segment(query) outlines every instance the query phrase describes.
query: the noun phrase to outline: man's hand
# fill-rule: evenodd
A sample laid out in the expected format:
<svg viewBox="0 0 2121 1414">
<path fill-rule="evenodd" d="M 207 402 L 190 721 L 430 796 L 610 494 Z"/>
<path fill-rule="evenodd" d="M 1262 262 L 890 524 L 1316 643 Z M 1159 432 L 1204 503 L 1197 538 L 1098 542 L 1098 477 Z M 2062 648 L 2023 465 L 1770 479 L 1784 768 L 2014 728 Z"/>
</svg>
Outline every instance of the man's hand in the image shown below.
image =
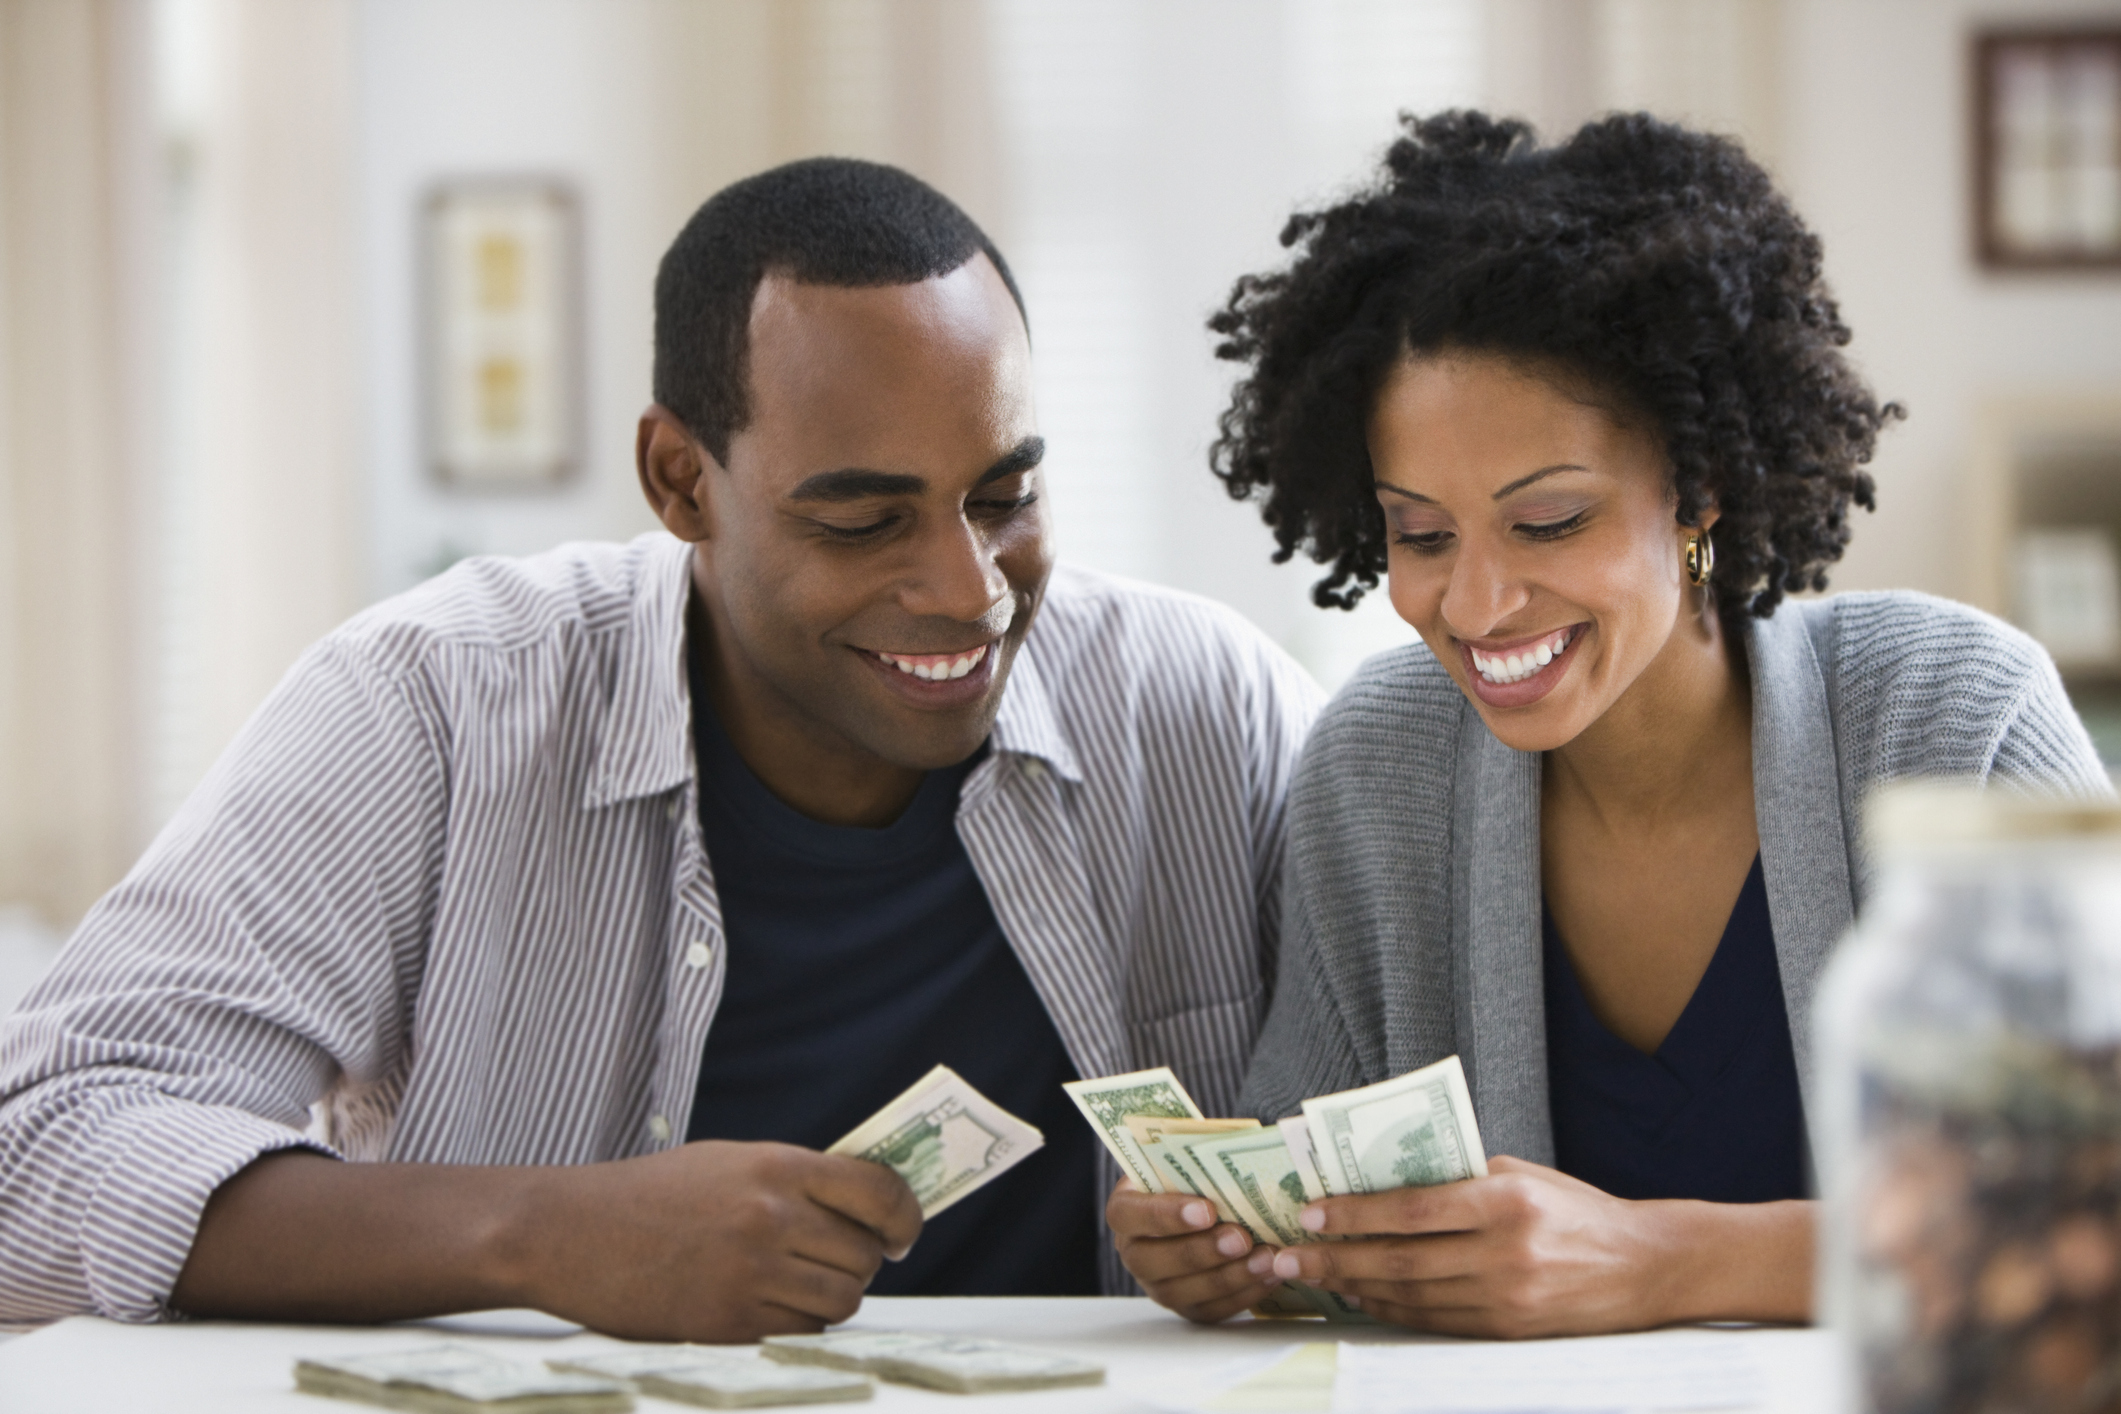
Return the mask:
<svg viewBox="0 0 2121 1414">
<path fill-rule="evenodd" d="M 1309 1244 L 1283 1250 L 1274 1260 L 1275 1273 L 1360 1298 L 1363 1310 L 1385 1321 L 1448 1334 L 1514 1338 L 1630 1330 L 1703 1319 L 1807 1320 L 1810 1310 L 1814 1205 L 1796 1202 L 1750 1205 L 1625 1201 L 1552 1169 L 1506 1157 L 1491 1159 L 1489 1177 L 1452 1184 L 1322 1200 L 1305 1208 L 1304 1226 L 1327 1235 L 1363 1236 L 1363 1241 Z"/>
<path fill-rule="evenodd" d="M 554 1228 L 530 1255 L 535 1307 L 629 1339 L 752 1342 L 767 1334 L 813 1332 L 852 1316 L 883 1259 L 903 1257 L 922 1229 L 920 1208 L 905 1180 L 879 1164 L 778 1144 L 707 1141 L 636 1159 L 551 1172 L 555 1187 Z"/>
<path fill-rule="evenodd" d="M 778 1144 L 705 1142 L 645 1157 L 601 1164 L 532 1168 L 344 1163 L 303 1151 L 268 1155 L 223 1184 L 210 1201 L 170 1303 L 189 1315 L 369 1323 L 499 1306 L 533 1306 L 612 1335 L 640 1339 L 747 1342 L 769 1333 L 812 1331 L 852 1315 L 882 1259 L 905 1255 L 921 1229 L 919 1206 L 902 1179 L 879 1165 Z"/>
<path fill-rule="evenodd" d="M 1108 1200 L 1107 1219 L 1122 1261 L 1153 1299 L 1193 1321 L 1213 1324 L 1259 1303 L 1282 1279 L 1273 1273 L 1274 1249 L 1255 1245 L 1246 1230 L 1233 1224 L 1218 1225 L 1208 1200 L 1183 1194 L 1145 1194 L 1123 1178 Z"/>
</svg>

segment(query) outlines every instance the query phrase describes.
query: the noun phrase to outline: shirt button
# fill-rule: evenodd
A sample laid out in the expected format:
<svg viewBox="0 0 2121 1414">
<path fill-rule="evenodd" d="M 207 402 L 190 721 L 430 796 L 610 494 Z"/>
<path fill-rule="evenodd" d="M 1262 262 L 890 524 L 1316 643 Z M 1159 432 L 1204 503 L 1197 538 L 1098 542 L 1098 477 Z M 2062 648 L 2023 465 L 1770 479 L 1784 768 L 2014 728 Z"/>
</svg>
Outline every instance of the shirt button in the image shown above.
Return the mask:
<svg viewBox="0 0 2121 1414">
<path fill-rule="evenodd" d="M 679 814 L 679 800 L 675 796 L 667 802 L 665 811 L 666 820 L 674 822 Z"/>
<path fill-rule="evenodd" d="M 701 969 L 707 967 L 711 959 L 711 951 L 706 943 L 696 941 L 687 948 L 685 958 L 687 966 L 694 969 Z"/>
<path fill-rule="evenodd" d="M 1035 781 L 1043 779 L 1047 773 L 1047 769 L 1043 761 L 1033 758 L 1025 760 L 1024 772 L 1027 777 Z"/>
<path fill-rule="evenodd" d="M 655 1115 L 649 1119 L 649 1129 L 652 1136 L 657 1142 L 667 1142 L 671 1136 L 671 1127 L 669 1122 L 663 1115 Z"/>
</svg>

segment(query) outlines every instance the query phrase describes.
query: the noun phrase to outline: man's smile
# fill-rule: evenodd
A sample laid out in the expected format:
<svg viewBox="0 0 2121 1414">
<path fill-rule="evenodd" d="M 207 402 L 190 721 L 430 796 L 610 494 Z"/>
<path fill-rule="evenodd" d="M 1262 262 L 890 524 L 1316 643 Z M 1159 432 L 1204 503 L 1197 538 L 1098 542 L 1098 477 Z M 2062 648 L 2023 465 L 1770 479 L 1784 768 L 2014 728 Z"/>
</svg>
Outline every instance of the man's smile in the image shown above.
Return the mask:
<svg viewBox="0 0 2121 1414">
<path fill-rule="evenodd" d="M 989 651 L 991 644 L 982 644 L 975 648 L 954 653 L 932 654 L 898 654 L 880 651 L 873 652 L 875 657 L 902 672 L 924 680 L 939 680 L 963 678 L 978 667 Z"/>
<path fill-rule="evenodd" d="M 942 653 L 899 653 L 861 647 L 851 650 L 901 702 L 923 711 L 951 711 L 972 708 L 985 701 L 996 688 L 1004 640 L 996 639 L 976 646 Z"/>
</svg>

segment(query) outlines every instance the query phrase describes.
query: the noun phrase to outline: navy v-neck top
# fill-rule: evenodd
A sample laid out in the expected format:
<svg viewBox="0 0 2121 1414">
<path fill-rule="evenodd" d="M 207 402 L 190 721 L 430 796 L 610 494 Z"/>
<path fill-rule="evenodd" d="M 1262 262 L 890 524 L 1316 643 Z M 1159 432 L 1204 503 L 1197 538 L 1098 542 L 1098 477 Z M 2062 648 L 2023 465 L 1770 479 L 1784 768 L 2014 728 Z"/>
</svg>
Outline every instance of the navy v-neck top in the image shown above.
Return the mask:
<svg viewBox="0 0 2121 1414">
<path fill-rule="evenodd" d="M 779 1140 L 821 1150 L 841 1138 L 940 1062 L 1045 1134 L 1045 1146 L 998 1179 L 929 1221 L 908 1257 L 882 1266 L 868 1290 L 877 1295 L 1094 1295 L 1099 1291 L 1098 1142 L 1061 1087 L 1077 1077 L 1054 1022 L 1001 929 L 955 825 L 961 787 L 985 751 L 958 766 L 929 772 L 900 819 L 879 830 L 824 824 L 788 807 L 750 771 L 713 713 L 697 653 L 692 682 L 702 836 L 720 897 L 727 950 L 724 989 L 704 1047 L 687 1139 Z"/>
<path fill-rule="evenodd" d="M 1630 1199 L 1687 1198 L 1740 1204 L 1809 1196 L 1809 1166 L 1803 1110 L 1761 864 L 1757 855 L 1710 964 L 1679 1018 L 1654 1054 L 1645 1054 L 1613 1034 L 1592 1012 L 1551 916 L 1542 908 L 1550 1099 L 1558 1168 L 1615 1196 Z"/>
</svg>

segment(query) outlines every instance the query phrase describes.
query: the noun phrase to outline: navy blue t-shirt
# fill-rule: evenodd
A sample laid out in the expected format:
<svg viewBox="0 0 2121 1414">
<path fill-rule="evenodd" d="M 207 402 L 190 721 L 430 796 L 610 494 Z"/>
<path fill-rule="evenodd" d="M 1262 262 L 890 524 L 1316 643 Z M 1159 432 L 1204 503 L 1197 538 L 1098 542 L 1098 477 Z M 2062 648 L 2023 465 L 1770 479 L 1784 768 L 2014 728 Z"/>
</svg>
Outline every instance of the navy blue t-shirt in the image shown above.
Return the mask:
<svg viewBox="0 0 2121 1414">
<path fill-rule="evenodd" d="M 992 1100 L 1042 1130 L 1047 1143 L 1017 1167 L 930 1221 L 905 1261 L 884 1264 L 869 1289 L 874 1294 L 969 1295 L 1073 1295 L 1099 1292 L 1095 1139 L 1060 1087 L 1076 1077 L 1053 1023 L 999 926 L 954 826 L 960 786 L 984 752 L 958 767 L 930 772 L 901 818 L 884 829 L 833 826 L 806 817 L 777 799 L 739 758 L 710 707 L 695 663 L 692 690 L 702 832 L 720 898 L 727 952 L 724 989 L 705 1049 L 687 1139 L 773 1140 L 826 1149 L 939 1063 L 949 1065 Z"/>
<path fill-rule="evenodd" d="M 1686 1198 L 1738 1204 L 1809 1197 L 1805 1120 L 1761 865 L 1757 856 L 1709 965 L 1676 1023 L 1654 1054 L 1645 1054 L 1612 1033 L 1592 1012 L 1549 913 L 1543 921 L 1550 1100 L 1558 1168 L 1620 1198 Z"/>
</svg>

